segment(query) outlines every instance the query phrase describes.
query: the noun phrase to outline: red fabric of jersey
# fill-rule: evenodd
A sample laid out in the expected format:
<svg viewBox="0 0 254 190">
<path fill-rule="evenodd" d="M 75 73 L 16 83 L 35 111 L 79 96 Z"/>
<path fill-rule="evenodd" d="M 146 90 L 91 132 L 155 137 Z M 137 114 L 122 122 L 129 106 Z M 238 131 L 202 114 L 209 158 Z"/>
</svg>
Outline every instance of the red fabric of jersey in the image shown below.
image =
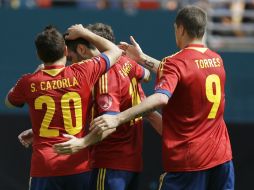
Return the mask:
<svg viewBox="0 0 254 190">
<path fill-rule="evenodd" d="M 222 59 L 218 54 L 199 44 L 192 44 L 187 47 L 173 56 L 167 57 L 163 60 L 158 71 L 158 75 L 155 92 L 159 93 L 163 93 L 171 97 L 168 103 L 163 109 L 163 164 L 165 172 L 178 171 L 196 171 L 210 168 L 223 163 L 232 159 L 231 147 L 226 125 L 223 118 L 225 101 L 224 84 L 225 86 L 225 73 Z"/>
<path fill-rule="evenodd" d="M 54 152 L 51 145 L 69 140 L 62 136 L 65 134 L 75 135 L 77 137 L 82 137 L 85 135 L 84 128 L 86 121 L 87 107 L 90 96 L 90 92 L 93 86 L 101 75 L 106 71 L 106 68 L 109 63 L 107 57 L 103 55 L 78 63 L 66 67 L 62 66 L 45 66 L 45 68 L 33 74 L 27 74 L 20 79 L 8 96 L 9 101 L 14 105 L 28 104 L 34 135 L 33 149 L 31 165 L 31 176 L 35 177 L 56 176 L 75 174 L 90 170 L 89 169 L 88 152 L 87 148 L 73 155 L 59 155 Z"/>
<path fill-rule="evenodd" d="M 101 115 L 105 113 L 108 114 L 116 114 L 127 109 L 140 102 L 139 80 L 141 80 L 144 75 L 144 69 L 134 61 L 123 55 L 118 61 L 107 73 L 102 76 L 96 86 L 96 112 L 95 116 Z M 116 131 L 101 142 L 93 146 L 91 150 L 91 160 L 92 168 L 106 168 L 139 172 L 142 170 L 142 143 L 143 139 L 142 118 L 138 118 L 134 120 L 118 127 Z"/>
</svg>

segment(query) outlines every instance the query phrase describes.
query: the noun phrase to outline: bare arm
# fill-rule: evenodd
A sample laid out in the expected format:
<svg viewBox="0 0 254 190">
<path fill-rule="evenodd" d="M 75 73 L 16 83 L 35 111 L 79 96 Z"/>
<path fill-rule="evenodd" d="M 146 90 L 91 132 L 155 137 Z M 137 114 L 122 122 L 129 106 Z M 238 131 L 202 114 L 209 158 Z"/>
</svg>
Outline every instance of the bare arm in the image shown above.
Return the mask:
<svg viewBox="0 0 254 190">
<path fill-rule="evenodd" d="M 120 42 L 120 43 L 119 47 L 124 50 L 127 56 L 128 56 L 139 63 L 143 66 L 150 70 L 151 71 L 155 73 L 157 73 L 157 71 L 159 67 L 160 63 L 160 61 L 149 56 L 145 54 L 142 50 L 139 45 L 131 35 L 130 38 L 131 44 L 129 44 L 125 42 Z"/>
<path fill-rule="evenodd" d="M 145 119 L 147 119 L 154 129 L 161 135 L 162 135 L 162 117 L 160 113 L 156 111 L 155 111 L 153 112 L 152 112 L 146 115 Z"/>
<path fill-rule="evenodd" d="M 87 40 L 91 43 L 101 52 L 105 54 L 106 54 L 109 59 L 110 63 L 110 66 L 114 65 L 117 59 L 121 56 L 122 52 L 115 44 L 104 38 L 97 35 L 89 30 L 85 28 L 81 25 L 80 24 L 78 25 L 74 25 L 69 28 L 68 28 L 67 32 L 68 34 L 65 38 L 71 40 L 79 38 L 83 38 Z"/>
<path fill-rule="evenodd" d="M 109 129 L 100 134 L 98 134 L 98 130 L 94 130 L 92 131 L 84 137 L 82 138 L 76 138 L 75 136 L 69 135 L 63 135 L 66 137 L 70 139 L 70 140 L 63 143 L 55 144 L 53 147 L 54 151 L 59 154 L 73 154 L 89 146 L 101 141 L 111 134 L 117 129 L 115 128 L 111 129 Z"/>
<path fill-rule="evenodd" d="M 157 73 L 158 67 L 159 69 L 160 61 L 153 58 L 143 53 L 141 56 L 139 61 L 138 62 L 145 67 L 151 71 L 155 73 Z"/>
<path fill-rule="evenodd" d="M 91 128 L 89 129 L 93 130 L 95 128 L 99 128 L 100 132 L 101 133 L 106 130 L 110 128 L 115 128 L 122 124 L 127 122 L 141 115 L 143 115 L 163 106 L 167 104 L 169 98 L 167 95 L 159 93 L 155 93 L 147 98 L 139 104 L 120 113 L 116 115 L 103 115 L 99 117 L 98 117 L 91 122 Z"/>
</svg>

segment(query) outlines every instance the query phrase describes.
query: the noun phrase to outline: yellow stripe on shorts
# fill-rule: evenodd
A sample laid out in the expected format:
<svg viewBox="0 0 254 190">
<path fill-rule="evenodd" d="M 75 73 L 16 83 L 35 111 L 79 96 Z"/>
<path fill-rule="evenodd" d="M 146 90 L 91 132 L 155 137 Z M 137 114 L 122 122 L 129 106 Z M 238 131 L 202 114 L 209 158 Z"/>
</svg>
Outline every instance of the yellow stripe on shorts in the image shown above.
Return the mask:
<svg viewBox="0 0 254 190">
<path fill-rule="evenodd" d="M 32 177 L 30 177 L 29 180 L 29 188 L 27 189 L 31 190 L 31 185 Z"/>
<path fill-rule="evenodd" d="M 164 178 L 165 177 L 167 173 L 166 172 L 160 175 L 159 183 L 159 187 L 158 190 L 161 190 Z"/>
<path fill-rule="evenodd" d="M 98 173 L 97 180 L 97 190 L 104 190 L 105 183 L 106 169 L 104 168 L 100 168 Z"/>
</svg>

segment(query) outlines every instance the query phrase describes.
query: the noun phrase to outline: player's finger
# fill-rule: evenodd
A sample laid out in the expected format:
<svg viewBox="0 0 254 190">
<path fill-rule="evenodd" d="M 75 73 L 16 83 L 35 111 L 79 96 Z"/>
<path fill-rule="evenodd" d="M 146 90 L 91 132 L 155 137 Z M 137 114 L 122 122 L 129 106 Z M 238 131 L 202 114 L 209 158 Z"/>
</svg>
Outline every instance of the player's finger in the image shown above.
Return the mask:
<svg viewBox="0 0 254 190">
<path fill-rule="evenodd" d="M 29 143 L 26 143 L 26 142 L 22 140 L 20 141 L 22 145 L 26 148 L 30 147 L 29 146 Z"/>
<path fill-rule="evenodd" d="M 121 41 L 119 44 L 124 46 L 128 46 L 129 44 L 126 42 Z"/>
<path fill-rule="evenodd" d="M 128 49 L 129 45 L 127 44 L 119 44 L 118 46 L 121 50 L 126 51 Z"/>
<path fill-rule="evenodd" d="M 124 45 L 119 44 L 118 47 L 119 48 L 122 50 L 126 51 L 127 47 Z"/>
<path fill-rule="evenodd" d="M 71 146 L 69 142 L 65 142 L 63 143 L 59 143 L 52 146 L 55 148 L 60 149 L 72 147 Z"/>
<path fill-rule="evenodd" d="M 18 137 L 19 141 L 23 140 L 22 139 L 22 137 L 21 133 Z"/>
<path fill-rule="evenodd" d="M 90 127 L 89 130 L 90 130 L 94 129 L 97 125 L 102 124 L 104 122 L 102 117 L 98 117 L 96 118 L 90 123 Z"/>
<path fill-rule="evenodd" d="M 99 129 L 97 130 L 100 131 L 104 129 L 105 128 L 105 124 L 103 123 L 99 124 L 97 124 L 95 129 Z"/>
<path fill-rule="evenodd" d="M 139 45 L 135 40 L 133 36 L 130 36 L 131 45 L 132 44 L 135 46 L 139 46 Z"/>
<path fill-rule="evenodd" d="M 69 149 L 62 149 L 64 150 L 60 149 L 62 150 L 56 149 L 53 150 L 58 154 L 72 154 L 72 151 Z"/>
<path fill-rule="evenodd" d="M 63 136 L 70 139 L 74 139 L 75 137 L 75 136 L 67 134 L 63 134 Z"/>
<path fill-rule="evenodd" d="M 96 128 L 101 127 L 99 126 L 104 125 L 104 121 L 102 120 L 96 122 L 92 124 L 91 124 L 89 129 L 90 131 L 95 129 Z"/>
<path fill-rule="evenodd" d="M 70 152 L 71 149 L 69 148 L 53 148 L 54 152 L 59 153 L 63 153 L 61 152 L 65 153 Z"/>
<path fill-rule="evenodd" d="M 26 144 L 24 140 L 23 139 L 19 139 L 19 140 L 22 145 Z"/>
</svg>

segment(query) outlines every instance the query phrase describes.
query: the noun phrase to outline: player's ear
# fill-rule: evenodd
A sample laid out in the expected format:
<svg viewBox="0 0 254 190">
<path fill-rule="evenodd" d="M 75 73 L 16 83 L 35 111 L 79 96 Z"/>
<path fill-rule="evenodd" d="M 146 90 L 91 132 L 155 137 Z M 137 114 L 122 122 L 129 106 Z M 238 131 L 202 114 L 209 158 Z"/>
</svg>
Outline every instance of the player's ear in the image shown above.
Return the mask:
<svg viewBox="0 0 254 190">
<path fill-rule="evenodd" d="M 78 44 L 77 47 L 77 53 L 80 55 L 85 55 L 87 52 L 87 47 L 81 44 Z"/>
<path fill-rule="evenodd" d="M 182 37 L 185 33 L 185 30 L 183 26 L 183 25 L 180 24 L 178 27 L 180 27 L 178 29 Z"/>
</svg>

